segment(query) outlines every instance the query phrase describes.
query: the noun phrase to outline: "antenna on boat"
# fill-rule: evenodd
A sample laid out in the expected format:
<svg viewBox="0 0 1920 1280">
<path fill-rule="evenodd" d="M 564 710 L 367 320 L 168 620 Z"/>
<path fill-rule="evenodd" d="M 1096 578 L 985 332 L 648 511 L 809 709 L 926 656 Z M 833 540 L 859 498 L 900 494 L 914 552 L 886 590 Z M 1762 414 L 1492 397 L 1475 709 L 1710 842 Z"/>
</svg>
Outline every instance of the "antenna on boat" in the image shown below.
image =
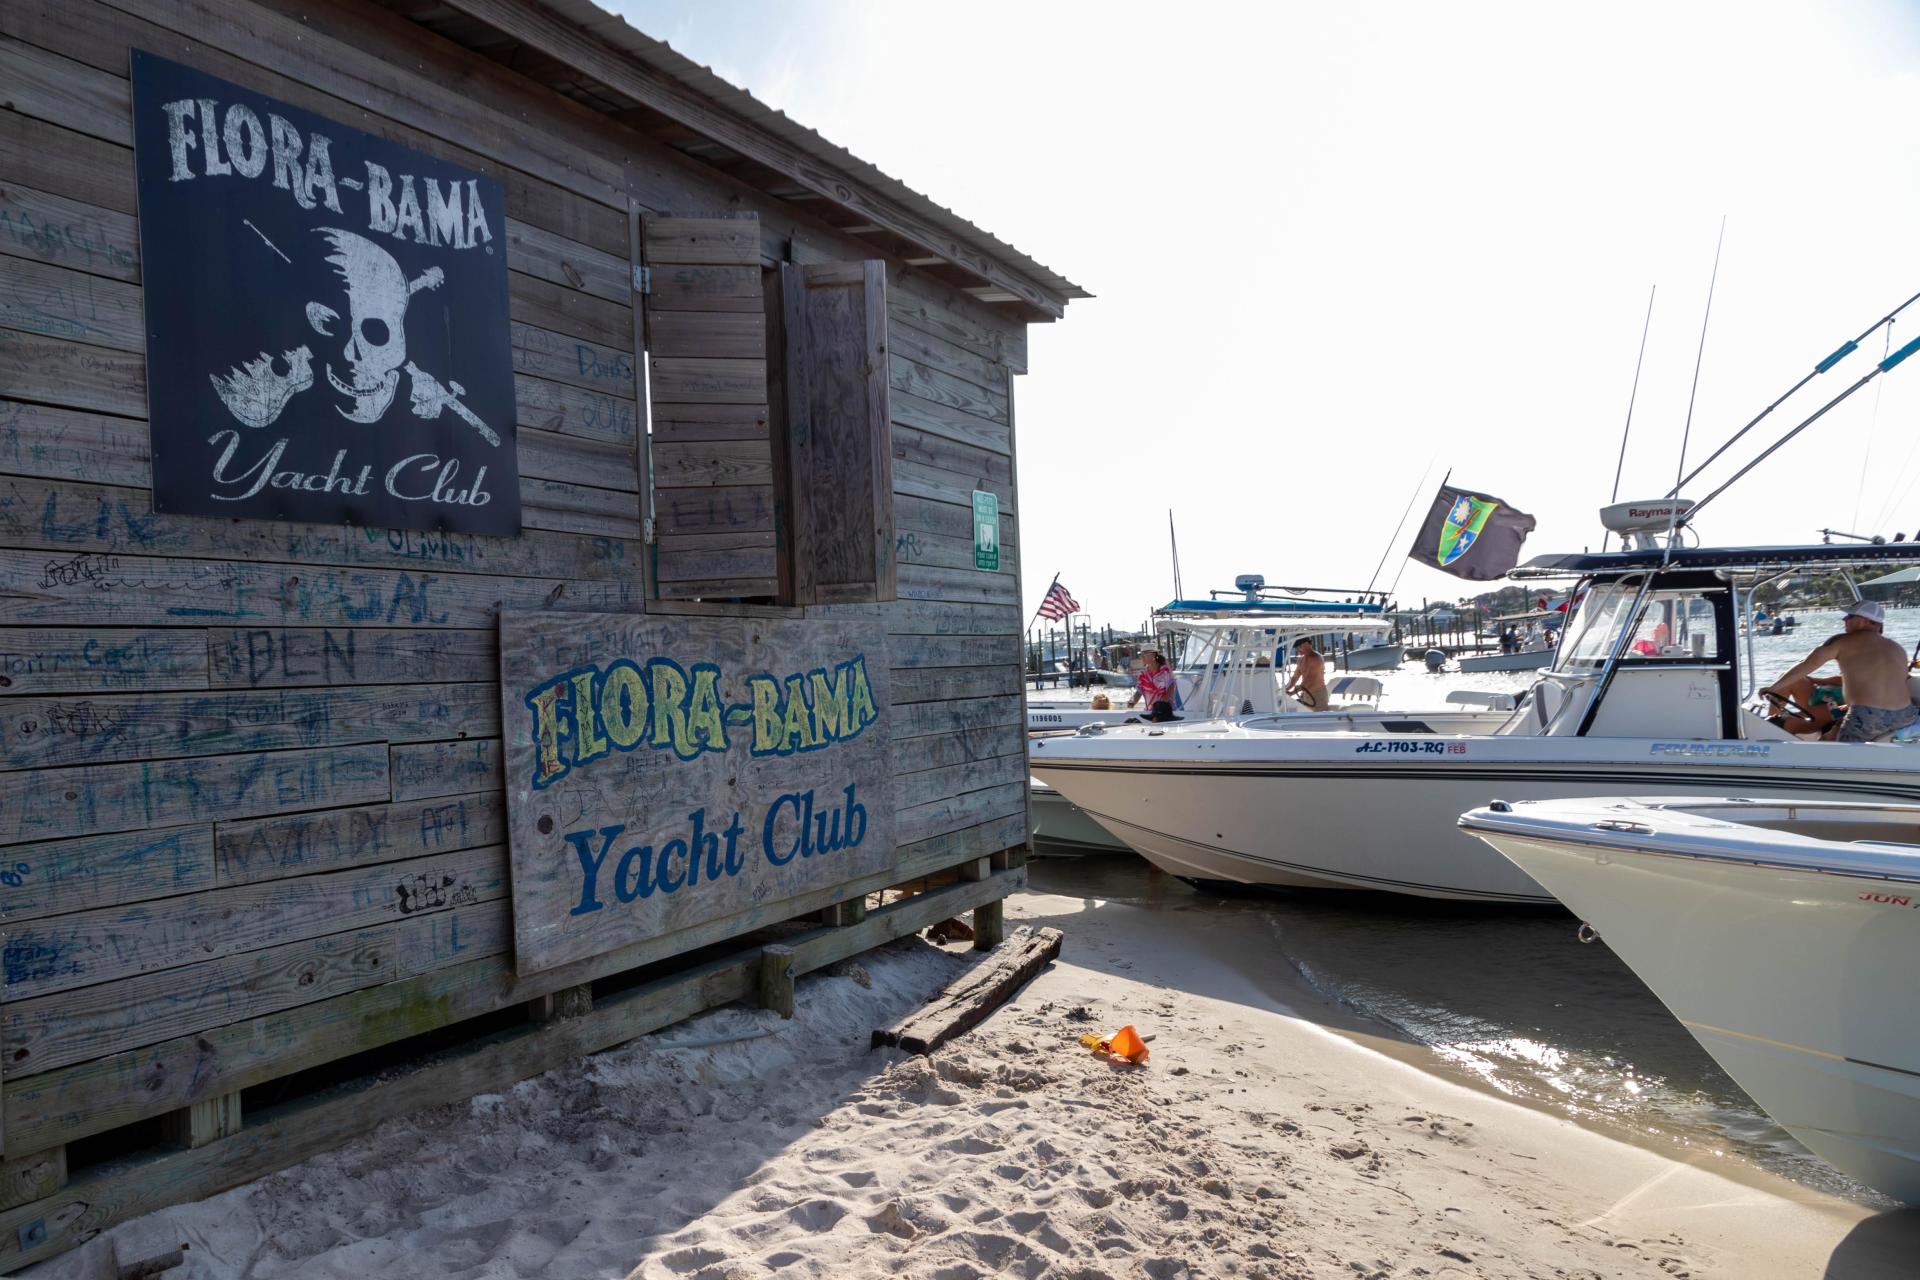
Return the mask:
<svg viewBox="0 0 1920 1280">
<path fill-rule="evenodd" d="M 1637 390 L 1641 375 L 1657 284 L 1650 286 L 1649 300 L 1643 330 L 1622 437 L 1610 501 L 1610 505 L 1617 502 L 1633 415 L 1637 398 Z M 1601 551 L 1605 552 L 1607 539 L 1611 531 L 1604 531 Z"/>
<path fill-rule="evenodd" d="M 1698 379 L 1703 362 L 1705 344 L 1717 282 L 1717 273 L 1724 241 L 1726 217 L 1723 213 L 1718 237 L 1698 346 L 1680 452 L 1676 467 L 1676 484 L 1669 497 L 1677 497 L 1684 482 L 1685 461 L 1690 438 L 1690 429 L 1697 396 Z M 1667 553 L 1670 558 L 1673 549 L 1674 533 L 1678 526 L 1681 504 L 1676 502 L 1673 506 L 1669 524 Z"/>
<path fill-rule="evenodd" d="M 1418 478 L 1411 498 L 1385 549 L 1373 575 L 1369 578 L 1365 593 L 1369 595 L 1392 550 L 1398 543 L 1401 531 L 1424 490 L 1425 480 L 1430 471 L 1433 461 L 1437 460 L 1437 454 L 1423 469 Z"/>
<path fill-rule="evenodd" d="M 1169 529 L 1174 585 L 1174 599 L 1184 599 L 1181 578 L 1173 511 L 1169 508 Z"/>
</svg>

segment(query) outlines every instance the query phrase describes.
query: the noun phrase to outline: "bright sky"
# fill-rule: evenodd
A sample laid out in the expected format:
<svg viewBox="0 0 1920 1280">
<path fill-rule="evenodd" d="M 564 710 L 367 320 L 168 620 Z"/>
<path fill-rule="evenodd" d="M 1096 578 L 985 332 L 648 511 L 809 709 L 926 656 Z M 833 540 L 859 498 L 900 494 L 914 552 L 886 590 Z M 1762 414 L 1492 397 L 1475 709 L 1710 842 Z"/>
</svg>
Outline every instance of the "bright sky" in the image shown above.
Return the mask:
<svg viewBox="0 0 1920 1280">
<path fill-rule="evenodd" d="M 1056 571 L 1098 622 L 1132 626 L 1172 594 L 1166 511 L 1173 509 L 1188 595 L 1258 571 L 1275 585 L 1366 586 L 1417 483 L 1423 512 L 1442 472 L 1539 517 L 1529 553 L 1598 546 L 1597 508 L 1608 501 L 1650 285 L 1658 287 L 1621 497 L 1657 497 L 1673 484 L 1720 217 L 1728 220 L 1688 455 L 1697 461 L 1832 350 L 1920 289 L 1920 140 L 1910 128 L 1920 82 L 1920 6 L 1888 0 L 1591 5 L 1378 3 L 1167 6 L 854 0 L 610 0 L 631 22 L 1094 292 L 1059 323 L 1031 328 L 1031 373 L 1017 382 L 1023 584 L 1029 614 Z M 1700 521 L 1711 543 L 1817 542 L 1819 528 L 1920 531 L 1920 358 L 1864 389 L 1713 504 Z M 1884 330 L 1748 437 L 1768 442 L 1872 367 Z M 1408 564 L 1398 594 L 1408 603 L 1488 589 Z M 1892 330 L 1895 348 L 1920 335 L 1919 303 Z M 1379 582 L 1400 574 L 1411 532 L 1401 531 Z M 1731 471 L 1722 465 L 1688 488 L 1696 499 Z"/>
</svg>

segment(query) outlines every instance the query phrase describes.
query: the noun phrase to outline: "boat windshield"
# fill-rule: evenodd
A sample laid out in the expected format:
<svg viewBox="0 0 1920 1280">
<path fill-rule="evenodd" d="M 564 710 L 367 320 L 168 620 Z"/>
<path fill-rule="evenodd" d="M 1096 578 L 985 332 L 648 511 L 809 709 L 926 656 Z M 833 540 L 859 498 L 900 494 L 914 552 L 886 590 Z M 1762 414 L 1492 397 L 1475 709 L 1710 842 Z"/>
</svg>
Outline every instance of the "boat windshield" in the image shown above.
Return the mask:
<svg viewBox="0 0 1920 1280">
<path fill-rule="evenodd" d="M 1640 608 L 1629 617 L 1639 593 L 1639 583 L 1629 580 L 1596 585 L 1581 603 L 1561 646 L 1555 670 L 1589 672 L 1604 665 L 1623 629 L 1631 628 L 1622 661 L 1661 659 L 1716 660 L 1721 657 L 1711 598 L 1700 590 L 1652 591 L 1640 603 Z"/>
</svg>

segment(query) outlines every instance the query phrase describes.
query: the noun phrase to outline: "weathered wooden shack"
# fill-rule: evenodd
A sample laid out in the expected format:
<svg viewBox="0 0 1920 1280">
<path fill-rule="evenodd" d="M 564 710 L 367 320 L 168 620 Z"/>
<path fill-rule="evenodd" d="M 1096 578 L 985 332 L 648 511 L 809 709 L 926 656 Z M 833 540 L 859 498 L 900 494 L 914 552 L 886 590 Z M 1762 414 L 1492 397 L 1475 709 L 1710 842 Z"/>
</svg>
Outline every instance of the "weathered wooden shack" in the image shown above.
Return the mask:
<svg viewBox="0 0 1920 1280">
<path fill-rule="evenodd" d="M 1060 317 L 1074 285 L 582 0 L 0 0 L 0 1125 L 0 1269 L 58 1253 L 113 1222 L 285 1166 L 394 1114 L 492 1089 L 731 999 L 791 1000 L 791 976 L 969 909 L 987 940 L 1023 870 L 1027 830 L 1012 376 L 1025 370 L 1025 325 Z M 868 892 L 958 869 L 953 883 L 867 911 Z"/>
</svg>

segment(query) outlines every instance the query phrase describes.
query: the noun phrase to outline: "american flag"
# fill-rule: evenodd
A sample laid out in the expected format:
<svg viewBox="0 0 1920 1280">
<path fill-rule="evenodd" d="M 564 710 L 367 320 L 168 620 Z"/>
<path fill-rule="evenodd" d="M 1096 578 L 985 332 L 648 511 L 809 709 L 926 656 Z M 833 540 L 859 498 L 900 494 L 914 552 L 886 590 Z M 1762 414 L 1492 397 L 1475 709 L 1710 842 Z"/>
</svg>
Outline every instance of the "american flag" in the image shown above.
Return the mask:
<svg viewBox="0 0 1920 1280">
<path fill-rule="evenodd" d="M 1071 614 L 1081 612 L 1081 606 L 1070 594 L 1063 584 L 1056 580 L 1050 588 L 1037 611 L 1039 616 L 1052 620 L 1062 620 Z"/>
</svg>

